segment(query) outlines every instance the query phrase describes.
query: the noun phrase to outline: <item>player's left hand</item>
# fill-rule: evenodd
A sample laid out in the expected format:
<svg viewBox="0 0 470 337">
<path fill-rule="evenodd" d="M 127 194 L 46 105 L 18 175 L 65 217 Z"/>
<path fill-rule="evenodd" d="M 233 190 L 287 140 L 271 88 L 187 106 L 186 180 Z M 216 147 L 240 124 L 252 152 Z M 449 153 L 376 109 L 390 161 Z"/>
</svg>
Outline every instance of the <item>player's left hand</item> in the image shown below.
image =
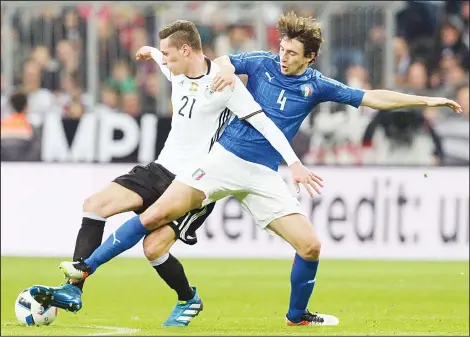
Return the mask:
<svg viewBox="0 0 470 337">
<path fill-rule="evenodd" d="M 210 88 L 214 91 L 222 91 L 226 86 L 230 86 L 233 90 L 235 83 L 235 76 L 236 76 L 232 70 L 230 68 L 226 67 L 220 67 L 220 70 L 216 75 L 213 80 L 212 87 Z"/>
<path fill-rule="evenodd" d="M 446 98 L 436 97 L 430 97 L 427 102 L 427 106 L 430 107 L 436 107 L 445 106 L 450 108 L 456 112 L 461 114 L 462 110 L 461 105 L 452 100 Z"/>
<path fill-rule="evenodd" d="M 321 193 L 320 187 L 323 187 L 323 179 L 319 176 L 312 172 L 301 163 L 298 161 L 293 164 L 289 166 L 297 193 L 301 192 L 300 191 L 300 184 L 302 184 L 312 198 L 314 197 L 314 189 L 318 194 L 322 194 Z"/>
</svg>

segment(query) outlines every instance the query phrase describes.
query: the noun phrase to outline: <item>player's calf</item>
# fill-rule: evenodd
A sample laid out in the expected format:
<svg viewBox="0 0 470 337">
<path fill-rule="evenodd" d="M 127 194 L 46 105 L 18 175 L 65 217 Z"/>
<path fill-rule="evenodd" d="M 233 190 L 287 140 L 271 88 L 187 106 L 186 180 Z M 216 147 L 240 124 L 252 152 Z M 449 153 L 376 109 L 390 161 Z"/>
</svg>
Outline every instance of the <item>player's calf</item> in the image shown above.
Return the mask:
<svg viewBox="0 0 470 337">
<path fill-rule="evenodd" d="M 178 261 L 179 260 L 168 252 L 175 241 L 175 233 L 173 229 L 168 226 L 164 226 L 147 235 L 144 240 L 144 252 L 151 265 L 159 275 L 167 284 L 171 288 L 178 294 L 178 301 L 189 301 L 194 298 L 195 295 L 184 270 L 183 265 Z"/>
</svg>

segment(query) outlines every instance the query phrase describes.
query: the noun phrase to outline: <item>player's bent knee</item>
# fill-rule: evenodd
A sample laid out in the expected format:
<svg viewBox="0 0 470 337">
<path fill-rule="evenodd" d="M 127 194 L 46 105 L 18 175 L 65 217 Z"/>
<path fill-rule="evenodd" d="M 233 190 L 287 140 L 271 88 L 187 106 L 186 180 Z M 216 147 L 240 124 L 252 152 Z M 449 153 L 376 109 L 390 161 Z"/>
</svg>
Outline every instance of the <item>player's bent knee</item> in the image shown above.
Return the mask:
<svg viewBox="0 0 470 337">
<path fill-rule="evenodd" d="M 318 260 L 320 256 L 321 246 L 321 242 L 317 239 L 307 240 L 301 247 L 299 247 L 298 253 L 303 259 L 308 260 Z"/>
<path fill-rule="evenodd" d="M 92 195 L 91 197 L 85 199 L 83 205 L 83 211 L 86 212 L 92 213 L 99 216 L 103 217 L 107 217 L 105 213 L 105 204 L 99 200 L 99 199 L 96 195 Z"/>
<path fill-rule="evenodd" d="M 177 219 L 187 213 L 190 209 L 186 203 L 177 200 L 169 202 L 167 201 L 163 202 L 158 200 L 143 213 L 140 216 L 141 223 L 149 230 L 153 230 L 161 227 Z"/>
<path fill-rule="evenodd" d="M 161 228 L 154 231 L 145 237 L 143 241 L 143 249 L 145 255 L 149 261 L 153 261 L 157 259 L 167 253 L 175 241 L 176 239 L 174 230 L 168 226 L 165 226 Z"/>
<path fill-rule="evenodd" d="M 168 245 L 164 242 L 160 242 L 162 241 L 156 243 L 151 240 L 147 240 L 147 238 L 145 238 L 143 244 L 143 250 L 146 257 L 149 261 L 153 261 L 157 259 L 165 254 L 169 251 Z"/>
<path fill-rule="evenodd" d="M 165 220 L 169 218 L 169 213 L 166 208 L 155 206 L 157 207 L 152 207 L 148 208 L 145 212 L 140 215 L 140 219 L 143 226 L 150 230 L 155 229 L 169 222 L 169 221 Z"/>
</svg>

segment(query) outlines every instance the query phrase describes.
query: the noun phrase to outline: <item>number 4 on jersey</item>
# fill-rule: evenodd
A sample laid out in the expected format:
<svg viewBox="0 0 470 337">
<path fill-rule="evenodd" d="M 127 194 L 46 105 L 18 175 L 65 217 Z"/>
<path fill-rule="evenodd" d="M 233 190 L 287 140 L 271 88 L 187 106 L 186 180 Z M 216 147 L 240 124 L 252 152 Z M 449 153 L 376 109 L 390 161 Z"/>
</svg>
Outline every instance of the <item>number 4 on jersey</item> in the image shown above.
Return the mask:
<svg viewBox="0 0 470 337">
<path fill-rule="evenodd" d="M 285 104 L 287 99 L 287 97 L 284 97 L 285 90 L 283 90 L 285 89 L 281 90 L 280 94 L 277 100 L 277 103 L 281 105 L 280 110 L 283 111 L 284 109 Z"/>
</svg>

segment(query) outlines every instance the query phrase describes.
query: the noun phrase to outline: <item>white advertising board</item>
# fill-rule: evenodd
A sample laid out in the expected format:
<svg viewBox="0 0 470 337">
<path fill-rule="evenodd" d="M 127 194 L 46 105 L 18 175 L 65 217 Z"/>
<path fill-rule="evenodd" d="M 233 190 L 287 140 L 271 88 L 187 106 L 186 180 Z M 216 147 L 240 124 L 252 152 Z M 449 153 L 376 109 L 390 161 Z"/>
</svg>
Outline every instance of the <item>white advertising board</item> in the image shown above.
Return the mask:
<svg viewBox="0 0 470 337">
<path fill-rule="evenodd" d="M 321 167 L 314 170 L 325 179 L 325 186 L 321 196 L 311 199 L 304 191 L 298 195 L 304 212 L 309 215 L 322 241 L 322 258 L 361 259 L 460 260 L 469 260 L 469 179 L 468 168 L 343 168 Z M 83 200 L 104 186 L 115 177 L 127 172 L 134 164 L 65 164 L 43 163 L 3 163 L 1 167 L 1 256 L 71 256 L 81 221 Z M 225 199 L 218 202 L 213 212 L 198 233 L 199 243 L 192 247 L 178 242 L 171 251 L 178 257 L 237 258 L 293 258 L 294 250 L 279 238 L 258 229 L 234 199 Z M 133 214 L 127 213 L 109 218 L 105 231 L 105 238 Z M 122 256 L 144 257 L 140 243 Z M 283 168 L 280 172 L 291 186 L 288 168 Z"/>
</svg>

